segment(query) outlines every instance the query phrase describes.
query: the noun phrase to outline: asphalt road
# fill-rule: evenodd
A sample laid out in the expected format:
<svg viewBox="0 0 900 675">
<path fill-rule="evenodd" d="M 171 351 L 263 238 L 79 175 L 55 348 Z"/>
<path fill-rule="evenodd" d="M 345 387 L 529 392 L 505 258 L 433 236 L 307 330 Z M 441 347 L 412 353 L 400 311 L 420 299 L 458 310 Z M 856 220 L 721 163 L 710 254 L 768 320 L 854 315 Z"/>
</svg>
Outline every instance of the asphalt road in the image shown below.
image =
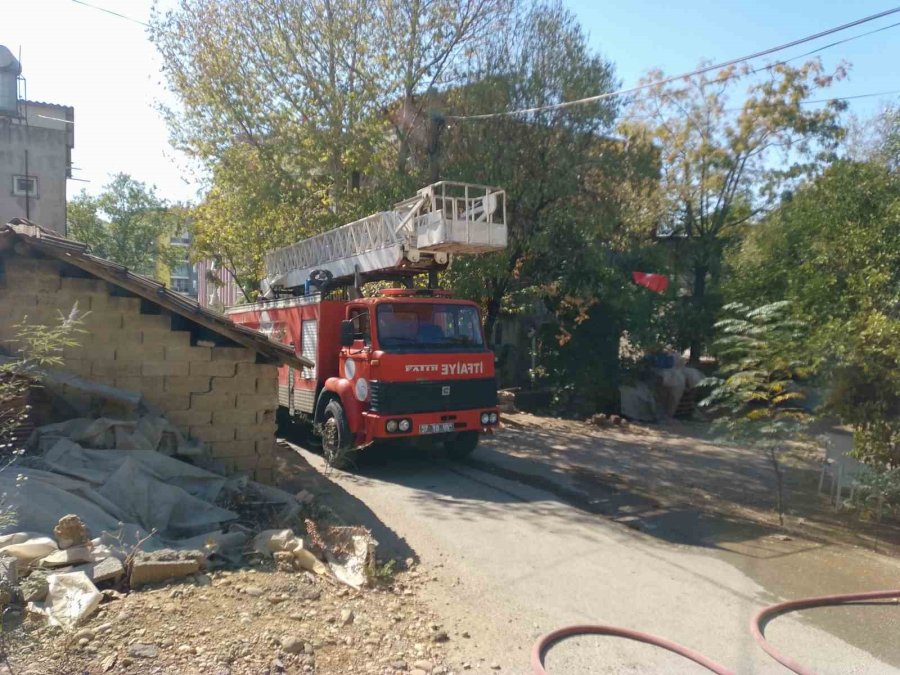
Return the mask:
<svg viewBox="0 0 900 675">
<path fill-rule="evenodd" d="M 804 542 L 767 538 L 751 542 L 749 533 L 735 546 L 735 536 L 721 536 L 726 546 L 679 544 L 570 505 L 556 494 L 465 465 L 407 455 L 365 461 L 351 473 L 330 471 L 328 478 L 337 487 L 327 499 L 348 518 L 366 521 L 383 544 L 383 553 L 414 555 L 436 580 L 426 587 L 426 597 L 443 616 L 451 637 L 451 654 L 472 664 L 471 673 L 487 672 L 529 673 L 529 651 L 534 640 L 544 632 L 572 623 L 607 623 L 652 632 L 698 650 L 739 673 L 787 673 L 755 645 L 747 626 L 756 608 L 790 597 L 900 586 L 900 565 L 889 559 L 858 568 L 856 549 L 840 550 Z M 875 606 L 813 610 L 776 618 L 766 629 L 771 641 L 819 673 L 900 673 L 897 635 L 900 606 L 894 603 Z M 708 672 L 666 652 L 624 640 L 596 637 L 564 641 L 552 650 L 546 661 L 548 672 L 574 675 L 599 673 Z M 320 472 L 325 471 L 320 457 L 301 450 L 302 456 Z M 837 568 L 836 588 L 828 580 Z"/>
</svg>

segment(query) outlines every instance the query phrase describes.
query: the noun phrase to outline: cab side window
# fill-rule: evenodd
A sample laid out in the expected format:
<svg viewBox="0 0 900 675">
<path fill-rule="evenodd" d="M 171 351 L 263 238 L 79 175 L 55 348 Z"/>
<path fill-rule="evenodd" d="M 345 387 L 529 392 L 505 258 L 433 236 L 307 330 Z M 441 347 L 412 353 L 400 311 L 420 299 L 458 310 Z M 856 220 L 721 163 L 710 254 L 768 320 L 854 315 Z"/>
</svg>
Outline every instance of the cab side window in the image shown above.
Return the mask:
<svg viewBox="0 0 900 675">
<path fill-rule="evenodd" d="M 363 340 L 366 344 L 370 344 L 371 340 L 370 325 L 370 317 L 368 308 L 350 308 L 348 317 L 353 325 L 354 339 L 359 340 Z"/>
</svg>

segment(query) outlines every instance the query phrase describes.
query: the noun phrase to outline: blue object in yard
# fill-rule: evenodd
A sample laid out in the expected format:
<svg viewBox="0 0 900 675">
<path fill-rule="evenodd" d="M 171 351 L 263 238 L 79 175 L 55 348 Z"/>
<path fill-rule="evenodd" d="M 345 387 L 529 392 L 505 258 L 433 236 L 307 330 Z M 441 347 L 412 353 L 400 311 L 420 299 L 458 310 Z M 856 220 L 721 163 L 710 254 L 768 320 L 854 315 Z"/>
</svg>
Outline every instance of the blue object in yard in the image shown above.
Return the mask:
<svg viewBox="0 0 900 675">
<path fill-rule="evenodd" d="M 675 359 L 674 355 L 665 353 L 659 353 L 650 356 L 650 360 L 653 367 L 663 369 L 674 368 Z"/>
</svg>

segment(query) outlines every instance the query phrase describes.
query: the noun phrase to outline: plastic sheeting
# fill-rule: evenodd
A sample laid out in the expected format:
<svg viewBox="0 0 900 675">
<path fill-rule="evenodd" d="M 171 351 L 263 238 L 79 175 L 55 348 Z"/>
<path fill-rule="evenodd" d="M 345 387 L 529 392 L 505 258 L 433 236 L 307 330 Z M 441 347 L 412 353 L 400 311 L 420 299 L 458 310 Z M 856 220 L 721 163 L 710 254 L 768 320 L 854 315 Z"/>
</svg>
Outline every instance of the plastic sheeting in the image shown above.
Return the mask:
<svg viewBox="0 0 900 675">
<path fill-rule="evenodd" d="M 51 574 L 47 578 L 49 588 L 46 600 L 42 603 L 29 603 L 29 611 L 45 615 L 50 625 L 61 626 L 70 630 L 94 613 L 102 600 L 101 594 L 84 572 L 78 572 Z"/>
<path fill-rule="evenodd" d="M 132 421 L 76 419 L 38 428 L 32 445 L 43 451 L 43 464 L 52 471 L 25 467 L 14 472 L 0 472 L 0 494 L 6 493 L 8 503 L 15 512 L 14 529 L 50 533 L 61 516 L 77 513 L 92 533 L 116 533 L 123 543 L 134 544 L 154 529 L 160 534 L 149 548 L 176 543 L 183 538 L 194 538 L 220 530 L 222 524 L 237 519 L 237 514 L 215 504 L 227 482 L 224 477 L 163 454 L 159 449 L 193 447 L 172 434 L 168 422 L 159 418 L 142 418 Z M 108 449 L 82 447 L 89 443 Z"/>
</svg>

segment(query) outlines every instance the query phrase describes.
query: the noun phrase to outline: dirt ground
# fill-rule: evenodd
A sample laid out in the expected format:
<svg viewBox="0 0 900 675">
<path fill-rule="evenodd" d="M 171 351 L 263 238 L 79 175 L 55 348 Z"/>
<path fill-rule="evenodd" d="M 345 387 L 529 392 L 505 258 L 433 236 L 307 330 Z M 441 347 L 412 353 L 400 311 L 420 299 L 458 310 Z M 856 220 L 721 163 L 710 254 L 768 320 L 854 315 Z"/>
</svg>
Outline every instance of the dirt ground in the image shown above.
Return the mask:
<svg viewBox="0 0 900 675">
<path fill-rule="evenodd" d="M 775 477 L 767 456 L 757 450 L 721 443 L 709 437 L 703 424 L 674 422 L 667 424 L 598 428 L 583 422 L 516 413 L 504 415 L 505 429 L 483 444 L 472 458 L 474 466 L 551 489 L 569 491 L 574 498 L 614 492 L 625 497 L 623 513 L 621 499 L 610 498 L 607 515 L 633 518 L 640 509 L 652 509 L 654 505 L 687 506 L 757 523 L 814 539 L 852 544 L 900 555 L 900 525 L 889 522 L 878 524 L 860 519 L 856 512 L 836 511 L 818 491 L 822 454 L 818 449 L 796 446 L 783 453 L 781 462 L 784 472 L 785 526 L 779 528 L 775 502 Z M 601 514 L 605 509 L 602 496 L 594 505 Z M 627 497 L 644 499 L 632 504 Z"/>
<path fill-rule="evenodd" d="M 417 591 L 429 578 L 416 569 L 396 574 L 375 588 L 359 591 L 308 573 L 284 573 L 266 565 L 242 570 L 213 572 L 129 594 L 104 603 L 91 620 L 72 634 L 44 625 L 43 620 L 29 620 L 6 638 L 10 668 L 0 672 L 24 675 L 124 673 L 137 674 L 161 673 L 235 675 L 246 674 L 304 673 L 439 674 L 454 672 L 445 659 L 448 636 L 431 611 L 416 597 Z"/>
</svg>

